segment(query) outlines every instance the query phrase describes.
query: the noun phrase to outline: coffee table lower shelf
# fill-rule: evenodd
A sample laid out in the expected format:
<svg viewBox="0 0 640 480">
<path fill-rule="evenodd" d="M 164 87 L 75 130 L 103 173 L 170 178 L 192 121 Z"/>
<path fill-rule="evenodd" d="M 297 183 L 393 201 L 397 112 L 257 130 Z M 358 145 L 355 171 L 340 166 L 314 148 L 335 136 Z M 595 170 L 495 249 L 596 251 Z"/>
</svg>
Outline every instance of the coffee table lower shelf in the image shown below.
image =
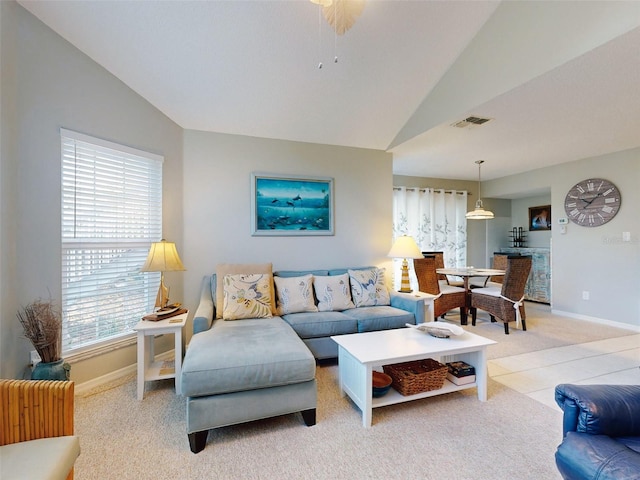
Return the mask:
<svg viewBox="0 0 640 480">
<path fill-rule="evenodd" d="M 401 394 L 395 389 L 391 388 L 388 393 L 381 397 L 372 398 L 372 408 L 374 408 L 396 404 L 430 397 L 472 388 L 477 388 L 477 382 L 461 385 L 456 385 L 449 381 L 445 380 L 443 387 L 439 389 L 422 392 L 412 395 L 405 396 Z"/>
</svg>

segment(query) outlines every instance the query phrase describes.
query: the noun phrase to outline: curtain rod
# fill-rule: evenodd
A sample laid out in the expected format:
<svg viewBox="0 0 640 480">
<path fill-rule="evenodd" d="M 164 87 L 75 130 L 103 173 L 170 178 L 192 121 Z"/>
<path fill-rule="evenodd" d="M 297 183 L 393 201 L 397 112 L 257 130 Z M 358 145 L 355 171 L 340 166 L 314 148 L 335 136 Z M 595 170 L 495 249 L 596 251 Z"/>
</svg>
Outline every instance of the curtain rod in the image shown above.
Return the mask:
<svg viewBox="0 0 640 480">
<path fill-rule="evenodd" d="M 422 188 L 412 188 L 414 187 L 409 188 L 405 187 L 406 192 L 407 191 L 413 191 L 417 190 L 422 192 L 426 192 L 427 190 L 428 189 Z M 443 192 L 445 193 L 451 193 L 455 192 L 451 190 L 446 190 L 434 188 L 433 190 L 445 191 Z M 457 192 L 454 193 L 462 195 L 466 192 L 460 191 L 456 191 Z M 399 190 L 402 188 L 400 187 L 393 187 L 393 190 Z M 473 195 L 467 191 L 467 195 L 469 196 Z"/>
</svg>

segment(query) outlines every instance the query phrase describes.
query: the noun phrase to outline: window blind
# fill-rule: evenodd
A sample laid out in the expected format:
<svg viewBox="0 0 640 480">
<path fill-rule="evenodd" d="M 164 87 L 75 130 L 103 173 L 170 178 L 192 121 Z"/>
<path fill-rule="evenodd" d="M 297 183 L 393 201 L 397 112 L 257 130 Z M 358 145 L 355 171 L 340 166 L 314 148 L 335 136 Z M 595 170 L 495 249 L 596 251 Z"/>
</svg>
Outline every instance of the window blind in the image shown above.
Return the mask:
<svg viewBox="0 0 640 480">
<path fill-rule="evenodd" d="M 160 273 L 141 273 L 140 268 L 144 264 L 151 242 L 161 240 L 162 216 L 162 157 L 67 130 L 61 128 L 62 188 L 61 226 L 62 232 L 62 304 L 63 316 L 62 349 L 64 354 L 118 339 L 132 333 L 131 329 L 144 314 L 152 310 L 160 278 Z"/>
</svg>

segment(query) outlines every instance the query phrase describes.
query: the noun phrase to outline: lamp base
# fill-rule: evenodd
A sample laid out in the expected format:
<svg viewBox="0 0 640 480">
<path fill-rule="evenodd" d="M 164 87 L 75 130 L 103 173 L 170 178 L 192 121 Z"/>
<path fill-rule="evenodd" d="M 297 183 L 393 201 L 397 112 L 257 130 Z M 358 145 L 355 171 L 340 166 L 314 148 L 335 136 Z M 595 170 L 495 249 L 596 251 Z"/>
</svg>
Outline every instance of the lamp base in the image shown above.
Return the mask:
<svg viewBox="0 0 640 480">
<path fill-rule="evenodd" d="M 161 280 L 156 299 L 155 306 L 157 309 L 163 308 L 168 304 L 169 298 L 168 299 L 169 292 L 169 288 L 165 286 L 164 281 L 164 274 L 165 273 L 161 272 Z"/>
<path fill-rule="evenodd" d="M 409 274 L 408 267 L 408 262 L 406 258 L 403 260 L 401 272 L 401 287 L 398 291 L 401 293 L 411 293 L 412 291 L 410 284 Z"/>
</svg>

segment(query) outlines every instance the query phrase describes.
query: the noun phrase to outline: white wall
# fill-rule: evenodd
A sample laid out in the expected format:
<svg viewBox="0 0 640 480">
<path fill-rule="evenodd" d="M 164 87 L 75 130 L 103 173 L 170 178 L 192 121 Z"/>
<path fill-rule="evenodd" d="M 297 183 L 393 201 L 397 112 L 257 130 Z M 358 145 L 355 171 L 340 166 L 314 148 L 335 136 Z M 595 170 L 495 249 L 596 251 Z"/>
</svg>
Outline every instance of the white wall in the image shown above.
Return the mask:
<svg viewBox="0 0 640 480">
<path fill-rule="evenodd" d="M 0 2 L 2 17 L 1 97 L 3 104 L 1 131 L 2 142 L 1 157 L 2 203 L 1 232 L 2 250 L 0 308 L 0 377 L 22 377 L 32 345 L 23 337 L 16 315 L 19 306 L 40 297 L 50 297 L 59 302 L 61 289 L 60 177 L 60 126 L 158 154 L 164 155 L 163 224 L 164 235 L 182 247 L 182 129 L 112 75 L 68 43 L 14 2 Z M 129 347 L 116 352 L 72 365 L 72 378 L 78 382 L 135 363 L 135 347 Z M 179 278 L 172 286 L 176 295 L 182 296 L 182 285 Z"/>
<path fill-rule="evenodd" d="M 640 148 L 626 151 L 585 159 L 486 182 L 482 184 L 483 195 L 502 197 L 550 188 L 553 225 L 551 232 L 552 245 L 552 294 L 554 311 L 567 312 L 577 317 L 626 323 L 640 328 L 640 275 L 640 218 L 636 209 L 640 202 Z M 575 183 L 588 178 L 604 178 L 613 182 L 622 193 L 622 205 L 615 218 L 603 226 L 593 228 L 581 227 L 569 222 L 566 234 L 561 234 L 557 222 L 558 218 L 565 217 L 564 202 L 566 194 Z M 623 231 L 631 232 L 631 242 L 622 242 Z M 590 292 L 590 300 L 582 300 L 582 291 Z"/>
<path fill-rule="evenodd" d="M 184 139 L 184 257 L 185 303 L 193 309 L 197 306 L 197 297 L 202 276 L 215 272 L 217 263 L 272 262 L 274 270 L 325 268 L 386 264 L 390 260 L 386 256 L 391 246 L 392 232 L 392 156 L 381 151 L 246 137 L 187 130 Z M 252 236 L 250 228 L 251 172 L 334 177 L 335 236 L 264 237 Z"/>
</svg>

